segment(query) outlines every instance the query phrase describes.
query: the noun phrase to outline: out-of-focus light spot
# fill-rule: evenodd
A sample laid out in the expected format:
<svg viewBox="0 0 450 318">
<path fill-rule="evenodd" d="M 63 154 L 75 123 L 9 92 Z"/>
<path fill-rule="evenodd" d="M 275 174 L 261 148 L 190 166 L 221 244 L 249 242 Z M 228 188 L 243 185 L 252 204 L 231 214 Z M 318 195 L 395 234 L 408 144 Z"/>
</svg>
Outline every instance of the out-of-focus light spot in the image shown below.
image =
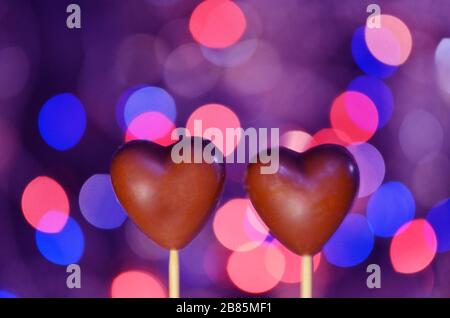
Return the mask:
<svg viewBox="0 0 450 318">
<path fill-rule="evenodd" d="M 258 237 L 265 236 L 267 238 L 269 230 L 256 211 L 250 201 L 248 201 L 248 207 L 246 210 L 246 222 L 244 222 L 244 228 L 248 236 L 254 240 L 255 237 L 260 238 Z"/>
<path fill-rule="evenodd" d="M 186 127 L 192 136 L 197 136 L 212 140 L 218 149 L 226 156 L 234 152 L 242 136 L 240 128 L 241 128 L 239 119 L 233 111 L 224 105 L 216 104 L 208 104 L 198 108 L 192 113 L 187 122 Z M 237 133 L 234 136 L 233 140 L 227 140 L 227 129 Z M 223 139 L 219 136 L 215 136 L 217 139 L 211 137 L 209 132 L 213 134 L 217 133 L 222 135 Z M 201 125 L 200 129 L 195 129 L 196 123 Z"/>
<path fill-rule="evenodd" d="M 336 129 L 336 132 L 341 139 L 349 143 L 362 142 L 368 141 L 373 136 L 377 129 L 378 125 L 378 114 L 377 109 L 372 100 L 364 94 L 358 92 L 348 91 L 338 96 L 334 101 L 331 108 L 330 117 L 332 127 Z M 340 135 L 341 130 L 344 134 Z"/>
<path fill-rule="evenodd" d="M 437 81 L 440 88 L 447 96 L 450 96 L 450 57 L 449 59 L 450 53 L 450 38 L 443 38 L 440 42 L 436 49 L 435 54 L 435 66 Z"/>
<path fill-rule="evenodd" d="M 112 185 L 110 176 L 106 174 L 96 174 L 89 178 L 83 185 L 80 191 L 79 198 L 79 203 L 81 212 L 87 221 L 94 226 L 103 229 L 112 229 L 121 226 L 127 217 L 123 209 L 116 198 Z"/>
<path fill-rule="evenodd" d="M 378 127 L 380 128 L 386 125 L 390 119 L 392 115 L 394 106 L 394 101 L 392 93 L 390 89 L 384 82 L 379 79 L 375 77 L 369 76 L 359 76 L 350 83 L 348 87 L 348 91 L 354 91 L 359 92 L 367 96 L 372 100 L 375 105 L 377 109 L 379 120 Z"/>
<path fill-rule="evenodd" d="M 249 293 L 263 293 L 268 291 L 275 287 L 280 281 L 284 273 L 285 263 L 284 255 L 276 247 L 266 243 L 252 250 L 244 252 L 233 252 L 228 260 L 227 267 L 228 274 L 232 282 L 240 289 Z"/>
<path fill-rule="evenodd" d="M 437 239 L 437 251 L 441 253 L 445 252 L 450 251 L 450 199 L 446 199 L 436 205 L 428 212 L 427 216 L 427 220 L 433 228 L 435 232 Z"/>
<path fill-rule="evenodd" d="M 128 97 L 124 105 L 123 114 L 127 127 L 140 115 L 153 112 L 162 114 L 172 122 L 174 122 L 176 118 L 176 107 L 174 99 L 162 88 L 151 86 L 145 86 L 143 87 L 134 88 L 130 91 L 126 91 L 121 99 Z"/>
<path fill-rule="evenodd" d="M 64 93 L 55 96 L 46 101 L 40 111 L 39 116 L 38 123 L 40 134 L 47 144 L 56 149 L 62 151 L 70 149 L 78 143 L 83 136 L 86 126 L 86 114 L 83 106 L 79 99 L 72 94 L 68 93 Z"/>
<path fill-rule="evenodd" d="M 417 161 L 428 155 L 438 153 L 442 147 L 444 138 L 444 132 L 439 120 L 427 111 L 420 109 L 416 109 L 407 114 L 400 127 L 399 134 L 399 138 L 400 146 L 406 156 L 413 162 Z"/>
<path fill-rule="evenodd" d="M 334 144 L 344 146 L 344 147 L 348 145 L 349 143 L 344 140 L 340 137 L 345 135 L 345 133 L 332 128 L 324 128 L 315 133 L 312 137 L 307 148 L 309 148 L 317 146 L 324 144 Z M 350 138 L 344 137 L 346 141 Z"/>
<path fill-rule="evenodd" d="M 247 39 L 249 40 L 244 40 L 230 47 L 222 49 L 214 49 L 202 46 L 201 49 L 203 55 L 207 60 L 216 65 L 224 67 L 232 67 L 240 65 L 248 61 L 252 56 L 256 50 L 258 43 L 258 39 Z"/>
<path fill-rule="evenodd" d="M 386 78 L 391 76 L 397 71 L 397 67 L 392 66 L 384 64 L 379 61 L 372 55 L 367 46 L 365 39 L 365 27 L 360 27 L 354 32 L 352 40 L 352 55 L 355 61 L 359 68 L 367 74 L 380 78 Z"/>
<path fill-rule="evenodd" d="M 359 264 L 365 260 L 370 254 L 374 245 L 374 237 L 372 229 L 364 216 L 356 213 L 350 213 L 343 222 L 324 247 L 323 251 L 328 262 L 340 267 L 351 267 Z"/>
<path fill-rule="evenodd" d="M 196 41 L 205 46 L 213 48 L 223 48 L 228 47 L 236 43 L 242 36 L 246 28 L 246 19 L 243 12 L 237 4 L 228 0 L 208 0 L 200 3 L 194 10 L 190 18 L 189 29 L 192 35 Z"/>
<path fill-rule="evenodd" d="M 436 236 L 432 227 L 425 219 L 416 219 L 402 226 L 397 232 L 391 241 L 390 252 L 391 261 L 395 271 L 407 274 L 416 273 L 426 268 L 432 261 L 435 256 L 437 249 L 437 243 Z"/>
<path fill-rule="evenodd" d="M 27 222 L 36 229 L 42 232 L 49 233 L 56 233 L 62 230 L 64 226 L 65 226 L 69 216 L 69 203 L 67 195 L 63 188 L 54 180 L 48 177 L 41 176 L 32 180 L 26 187 L 22 195 L 21 202 L 22 211 Z"/>
<path fill-rule="evenodd" d="M 4 290 L 0 290 L 0 298 L 16 298 L 18 297 L 14 294 L 8 291 Z"/>
<path fill-rule="evenodd" d="M 403 64 L 408 58 L 412 49 L 412 38 L 410 30 L 403 21 L 396 17 L 389 15 L 382 15 L 379 16 L 381 28 L 365 28 L 365 40 L 368 48 L 374 57 L 383 63 L 388 65 L 397 66 Z"/>
<path fill-rule="evenodd" d="M 6 290 L 0 290 L 0 298 L 16 298 L 18 297 L 14 294 Z"/>
<path fill-rule="evenodd" d="M 411 175 L 411 180 L 412 184 L 411 187 L 417 202 L 423 206 L 433 206 L 449 195 L 450 183 L 450 159 L 443 154 L 430 154 L 430 155 L 421 160 L 415 167 Z"/>
<path fill-rule="evenodd" d="M 63 229 L 68 219 L 68 213 L 59 211 L 48 211 L 41 217 L 36 228 L 38 230 L 45 233 L 57 233 Z"/>
<path fill-rule="evenodd" d="M 400 227 L 414 218 L 415 212 L 415 203 L 413 195 L 405 185 L 399 182 L 390 181 L 384 184 L 373 194 L 368 203 L 367 210 L 367 218 L 373 229 L 375 234 L 382 237 L 392 237 Z"/>
<path fill-rule="evenodd" d="M 23 90 L 28 80 L 30 64 L 27 56 L 22 48 L 18 47 L 8 47 L 0 50 L 0 69 L 2 70 L 0 73 L 0 100 L 6 100 L 16 96 L 18 94 Z"/>
<path fill-rule="evenodd" d="M 285 133 L 281 136 L 281 146 L 283 146 L 297 152 L 304 152 L 308 147 L 312 140 L 312 136 L 309 134 L 303 131 L 297 130 L 292 130 L 294 131 L 289 131 Z"/>
<path fill-rule="evenodd" d="M 256 248 L 264 242 L 268 234 L 268 230 L 267 228 L 254 209 L 249 199 L 234 199 L 229 201 L 219 208 L 214 216 L 213 227 L 215 235 L 220 243 L 227 248 L 234 251 L 245 251 Z"/>
<path fill-rule="evenodd" d="M 154 261 L 158 261 L 167 259 L 167 251 L 159 246 L 153 241 L 146 236 L 131 220 L 128 220 L 125 225 L 125 234 L 126 240 L 131 249 L 135 254 L 144 259 Z"/>
<path fill-rule="evenodd" d="M 125 137 L 125 141 L 128 142 L 134 140 L 146 140 L 154 142 L 164 146 L 170 145 L 177 142 L 171 139 L 171 135 L 172 131 L 176 128 L 173 122 L 172 122 L 164 115 L 158 112 L 148 112 L 139 115 L 131 122 L 126 133 Z"/>
<path fill-rule="evenodd" d="M 383 158 L 379 151 L 372 145 L 368 143 L 363 143 L 359 144 L 351 145 L 347 147 L 354 157 L 358 166 L 360 174 L 360 183 L 358 197 L 364 197 L 369 195 L 375 191 L 382 183 L 385 175 L 385 163 Z"/>
<path fill-rule="evenodd" d="M 285 269 L 281 281 L 287 283 L 297 283 L 301 282 L 301 257 L 292 252 L 283 245 L 278 241 L 274 241 L 274 245 L 282 252 L 285 258 Z M 320 263 L 321 257 L 321 252 L 313 256 L 313 271 L 316 271 Z"/>
<path fill-rule="evenodd" d="M 283 75 L 283 65 L 278 52 L 272 44 L 262 41 L 258 41 L 258 45 L 251 59 L 244 63 L 236 66 L 227 68 L 225 71 L 223 79 L 227 87 L 235 93 L 245 95 L 253 95 L 268 92 L 279 87 L 276 85 L 280 83 Z M 280 102 L 277 98 L 275 102 Z M 286 88 L 283 85 L 283 90 Z M 260 109 L 259 104 L 257 109 Z"/>
<path fill-rule="evenodd" d="M 36 244 L 41 254 L 50 262 L 60 265 L 66 265 L 76 263 L 81 259 L 84 251 L 84 236 L 80 227 L 76 221 L 69 217 L 65 226 L 59 233 L 45 233 L 40 231 L 36 231 Z"/>
<path fill-rule="evenodd" d="M 111 290 L 111 298 L 163 298 L 167 297 L 165 288 L 159 279 L 152 274 L 140 271 L 128 271 L 120 274 L 113 279 Z"/>
<path fill-rule="evenodd" d="M 221 74 L 219 67 L 210 63 L 204 57 L 198 45 L 191 43 L 180 46 L 170 53 L 164 65 L 164 79 L 167 86 L 175 93 L 186 98 L 193 98 L 201 96 L 211 90 L 216 84 Z"/>
<path fill-rule="evenodd" d="M 143 88 L 147 87 L 144 85 L 138 85 L 138 86 L 130 88 L 124 91 L 119 98 L 117 103 L 116 106 L 115 117 L 116 115 L 116 120 L 119 126 L 123 131 L 127 131 L 128 124 L 125 119 L 125 107 L 129 98 L 137 91 L 142 88 Z M 139 115 L 135 115 L 135 117 L 137 116 Z M 131 118 L 130 123 L 132 120 Z"/>
</svg>

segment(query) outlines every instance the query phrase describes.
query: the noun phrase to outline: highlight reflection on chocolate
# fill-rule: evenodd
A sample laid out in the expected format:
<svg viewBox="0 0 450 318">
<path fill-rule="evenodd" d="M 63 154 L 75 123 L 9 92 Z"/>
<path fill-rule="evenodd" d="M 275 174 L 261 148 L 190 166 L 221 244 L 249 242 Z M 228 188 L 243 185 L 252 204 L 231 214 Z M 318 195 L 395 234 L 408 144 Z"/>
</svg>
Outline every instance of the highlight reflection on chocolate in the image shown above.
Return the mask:
<svg viewBox="0 0 450 318">
<path fill-rule="evenodd" d="M 325 243 L 337 229 L 349 210 L 357 193 L 359 184 L 359 172 L 355 160 L 346 148 L 336 145 L 321 145 L 300 154 L 286 148 L 280 148 L 279 171 L 274 174 L 261 174 L 260 168 L 263 164 L 259 161 L 249 165 L 246 177 L 246 187 L 253 205 L 276 238 L 294 252 L 299 255 L 312 255 L 320 251 Z"/>
</svg>

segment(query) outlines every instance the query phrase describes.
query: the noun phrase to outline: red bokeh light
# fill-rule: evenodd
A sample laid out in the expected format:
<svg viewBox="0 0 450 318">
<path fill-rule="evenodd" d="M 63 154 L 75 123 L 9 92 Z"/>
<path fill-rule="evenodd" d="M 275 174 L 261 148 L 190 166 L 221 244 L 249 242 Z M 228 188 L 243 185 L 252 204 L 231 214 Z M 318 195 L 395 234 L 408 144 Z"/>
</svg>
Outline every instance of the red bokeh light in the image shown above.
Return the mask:
<svg viewBox="0 0 450 318">
<path fill-rule="evenodd" d="M 196 7 L 191 16 L 189 24 L 189 29 L 195 40 L 206 47 L 215 48 L 223 48 L 228 47 L 236 43 L 242 36 L 246 28 L 246 19 L 243 12 L 238 5 L 231 1 L 227 0 L 210 0 L 202 2 Z"/>
<path fill-rule="evenodd" d="M 207 104 L 198 108 L 192 113 L 187 122 L 186 127 L 191 135 L 208 139 L 210 139 L 223 154 L 227 156 L 234 152 L 241 139 L 242 132 L 239 130 L 232 141 L 227 139 L 227 130 L 231 130 L 235 131 L 241 127 L 239 119 L 233 111 L 224 105 L 216 104 Z M 213 136 L 216 131 L 220 133 L 222 138 L 220 140 L 218 136 Z M 200 129 L 196 129 L 197 125 Z"/>
<path fill-rule="evenodd" d="M 227 269 L 228 274 L 231 280 L 237 287 L 246 292 L 251 293 L 263 293 L 268 291 L 275 287 L 280 281 L 284 273 L 285 263 L 284 255 L 275 246 L 266 243 L 250 251 L 244 252 L 233 252 L 228 260 Z"/>
<path fill-rule="evenodd" d="M 331 128 L 326 128 L 320 130 L 314 134 L 306 147 L 306 148 L 310 148 L 324 144 L 334 144 L 344 146 L 344 147 L 349 145 L 350 144 L 339 137 L 345 135 L 344 133 L 335 129 Z"/>
<path fill-rule="evenodd" d="M 23 214 L 28 223 L 38 230 L 48 233 L 56 233 L 62 230 L 67 221 L 69 214 L 69 201 L 66 193 L 59 183 L 48 177 L 44 176 L 40 176 L 31 181 L 26 187 L 22 195 L 21 205 Z"/>
<path fill-rule="evenodd" d="M 371 99 L 362 93 L 348 91 L 338 96 L 334 101 L 331 108 L 330 117 L 331 123 L 333 128 L 336 129 L 336 133 L 341 140 L 348 143 L 355 143 L 368 141 L 373 136 L 377 129 L 378 125 L 378 112 L 375 105 Z"/>
<path fill-rule="evenodd" d="M 161 113 L 157 112 L 147 112 L 140 115 L 133 119 L 128 127 L 125 137 L 125 141 L 128 142 L 134 140 L 146 140 L 154 142 L 163 146 L 167 146 L 177 142 L 173 140 L 171 138 L 172 131 L 175 129 L 175 125 L 165 116 Z"/>
<path fill-rule="evenodd" d="M 166 298 L 166 292 L 165 288 L 159 280 L 151 274 L 139 271 L 128 271 L 120 274 L 113 279 L 111 290 L 111 298 Z"/>
<path fill-rule="evenodd" d="M 427 221 L 423 219 L 416 219 L 402 226 L 397 232 L 391 241 L 390 252 L 391 261 L 394 268 L 397 272 L 408 274 L 419 272 L 424 269 L 432 262 L 437 250 L 437 240 L 433 229 Z"/>
<path fill-rule="evenodd" d="M 268 229 L 262 221 L 254 209 L 249 199 L 234 199 L 227 202 L 219 208 L 214 217 L 213 227 L 215 235 L 221 244 L 228 249 L 235 251 L 246 251 L 257 247 L 262 244 L 268 234 Z"/>
</svg>

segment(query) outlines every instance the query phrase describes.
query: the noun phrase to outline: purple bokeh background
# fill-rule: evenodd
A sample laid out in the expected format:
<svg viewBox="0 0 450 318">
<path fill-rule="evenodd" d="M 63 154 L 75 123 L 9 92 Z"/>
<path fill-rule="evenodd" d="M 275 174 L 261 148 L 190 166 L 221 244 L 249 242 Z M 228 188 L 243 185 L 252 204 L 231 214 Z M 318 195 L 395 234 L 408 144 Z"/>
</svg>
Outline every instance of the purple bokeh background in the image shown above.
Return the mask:
<svg viewBox="0 0 450 318">
<path fill-rule="evenodd" d="M 279 127 L 282 132 L 294 128 L 313 133 L 329 126 L 329 111 L 331 103 L 355 78 L 364 74 L 353 60 L 351 49 L 352 36 L 356 29 L 364 25 L 367 17 L 366 8 L 372 1 L 241 0 L 242 8 L 249 8 L 246 36 L 257 39 L 258 45 L 250 61 L 232 70 L 204 61 L 195 69 L 168 75 L 164 67 L 174 50 L 187 45 L 201 57 L 201 52 L 187 29 L 189 17 L 199 1 L 77 0 L 82 9 L 82 27 L 79 31 L 66 29 L 66 6 L 75 1 L 25 0 L 0 0 L 0 50 L 11 47 L 20 47 L 26 55 L 24 62 L 17 52 L 0 72 L 0 177 L 0 290 L 8 290 L 20 297 L 110 297 L 111 280 L 120 272 L 130 269 L 139 269 L 152 272 L 165 283 L 167 255 L 151 259 L 138 256 L 128 245 L 126 239 L 128 223 L 115 230 L 102 230 L 89 225 L 79 211 L 78 196 L 83 183 L 94 174 L 108 173 L 112 154 L 123 142 L 123 132 L 116 118 L 116 106 L 125 90 L 143 84 L 163 87 L 174 97 L 177 107 L 176 126 L 183 126 L 193 111 L 201 105 L 214 102 L 226 105 L 238 115 L 243 127 Z M 449 103 L 440 93 L 435 80 L 434 53 L 441 39 L 450 36 L 450 2 L 445 0 L 411 0 L 379 1 L 382 12 L 397 16 L 407 24 L 413 36 L 413 50 L 407 62 L 385 81 L 393 93 L 394 103 L 392 118 L 370 141 L 382 154 L 386 167 L 385 180 L 399 180 L 411 188 L 416 200 L 416 217 L 423 217 L 438 202 L 450 196 L 450 144 L 446 138 L 450 133 Z M 438 254 L 431 265 L 419 273 L 411 275 L 395 273 L 389 261 L 389 241 L 377 238 L 372 253 L 362 264 L 349 268 L 335 267 L 323 260 L 315 276 L 316 294 L 322 297 L 409 297 L 450 296 L 450 253 Z M 67 289 L 65 267 L 52 264 L 42 257 L 35 245 L 35 230 L 24 219 L 20 205 L 23 188 L 38 175 L 47 175 L 59 181 L 68 194 L 72 216 L 83 229 L 86 247 L 81 262 L 83 288 Z M 39 111 L 47 99 L 62 92 L 73 92 L 83 102 L 87 117 L 87 128 L 78 146 L 64 152 L 57 151 L 47 145 L 39 133 L 37 122 Z M 207 243 L 215 241 L 210 219 L 204 230 L 181 255 L 182 261 L 181 277 L 184 297 L 225 297 L 248 296 L 233 285 L 218 261 L 220 280 L 213 283 L 200 269 L 199 258 Z M 414 109 L 424 109 L 440 121 L 444 139 L 437 155 L 424 161 L 410 160 L 401 149 L 399 132 L 406 116 Z M 372 263 L 380 264 L 383 269 L 383 287 L 377 291 L 366 288 L 366 266 Z M 227 179 L 221 202 L 246 195 L 241 183 L 234 178 Z M 297 297 L 298 285 L 282 283 L 262 296 Z M 238 79 L 244 74 L 261 85 L 253 87 Z M 188 80 L 171 86 L 171 77 L 193 76 Z M 228 251 L 218 244 L 218 258 L 226 259 Z M 366 202 L 359 202 L 355 212 L 364 212 Z M 243 168 L 236 165 L 234 173 L 242 175 Z M 419 125 L 414 134 L 427 134 Z M 5 92 L 17 90 L 12 97 Z"/>
</svg>

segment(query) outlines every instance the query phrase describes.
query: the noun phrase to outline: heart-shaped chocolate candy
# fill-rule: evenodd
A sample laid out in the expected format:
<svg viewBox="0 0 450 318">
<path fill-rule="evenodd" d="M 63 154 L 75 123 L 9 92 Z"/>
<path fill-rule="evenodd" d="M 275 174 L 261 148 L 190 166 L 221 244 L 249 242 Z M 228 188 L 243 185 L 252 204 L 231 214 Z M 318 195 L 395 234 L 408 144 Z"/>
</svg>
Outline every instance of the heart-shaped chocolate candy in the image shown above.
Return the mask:
<svg viewBox="0 0 450 318">
<path fill-rule="evenodd" d="M 285 148 L 279 148 L 279 170 L 274 174 L 261 174 L 261 167 L 266 165 L 258 161 L 249 165 L 246 177 L 246 188 L 253 205 L 274 236 L 292 251 L 299 255 L 313 255 L 319 252 L 341 223 L 349 210 L 357 193 L 359 184 L 359 172 L 355 160 L 346 148 L 336 145 L 320 145 L 301 154 Z"/>
<path fill-rule="evenodd" d="M 207 219 L 209 212 L 214 208 L 223 186 L 225 171 L 223 161 L 215 160 L 211 163 L 207 163 L 202 158 L 200 163 L 194 163 L 192 158 L 191 163 L 175 163 L 171 156 L 172 147 L 165 147 L 146 141 L 140 140 L 127 143 L 118 150 L 113 158 L 111 168 L 111 176 L 114 190 L 118 199 L 130 217 L 145 234 L 161 246 L 167 249 L 179 250 L 188 244 L 201 229 Z M 202 140 L 200 143 L 204 148 L 209 142 Z M 192 137 L 192 145 L 197 137 Z"/>
</svg>

